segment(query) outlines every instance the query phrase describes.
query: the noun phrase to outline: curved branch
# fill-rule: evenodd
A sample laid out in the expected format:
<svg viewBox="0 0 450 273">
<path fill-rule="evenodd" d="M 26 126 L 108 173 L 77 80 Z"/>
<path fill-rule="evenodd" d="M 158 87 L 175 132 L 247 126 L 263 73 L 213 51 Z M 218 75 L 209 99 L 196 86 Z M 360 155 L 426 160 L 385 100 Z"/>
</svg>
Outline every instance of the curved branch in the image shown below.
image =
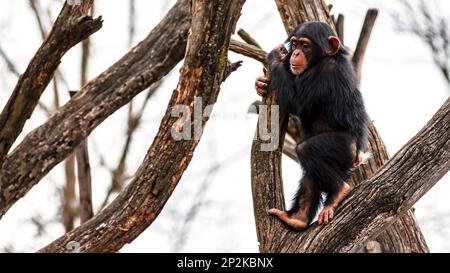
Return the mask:
<svg viewBox="0 0 450 273">
<path fill-rule="evenodd" d="M 66 52 L 74 46 L 94 33 L 102 27 L 102 22 L 101 17 L 94 19 L 88 15 L 89 10 L 93 4 L 93 0 L 89 0 L 80 5 L 75 5 L 71 6 L 65 3 L 49 35 L 32 59 L 23 75 L 22 74 L 9 100 L 0 115 L 0 167 L 14 142 L 21 132 L 26 121 L 30 117 L 38 102 L 40 97 L 47 86 Z"/>
<path fill-rule="evenodd" d="M 235 40 L 231 40 L 229 49 L 234 52 L 248 57 L 256 60 L 260 62 L 265 66 L 266 66 L 266 61 L 267 53 L 263 50 L 253 45 L 241 42 Z"/>
<path fill-rule="evenodd" d="M 134 97 L 149 86 L 159 80 L 170 71 L 184 56 L 188 32 L 190 25 L 189 0 L 179 0 L 158 25 L 146 38 L 117 62 L 99 76 L 88 83 L 67 104 L 62 107 L 44 124 L 31 132 L 25 138 L 6 159 L 0 170 L 0 218 L 19 199 L 23 196 L 36 184 L 55 166 L 74 151 L 77 146 L 101 123 L 110 115 L 126 104 Z"/>
<path fill-rule="evenodd" d="M 67 252 L 66 246 L 73 240 L 80 244 L 80 251 L 87 252 L 111 252 L 119 250 L 123 245 L 132 241 L 146 229 L 158 215 L 178 183 L 183 173 L 190 161 L 199 139 L 176 141 L 172 136 L 172 130 L 179 127 L 180 120 L 172 116 L 172 107 L 181 105 L 189 109 L 190 118 L 187 126 L 193 126 L 194 130 L 200 129 L 200 134 L 208 118 L 200 119 L 200 128 L 196 124 L 196 111 L 200 110 L 195 108 L 200 96 L 202 110 L 216 102 L 220 89 L 220 85 L 224 78 L 229 40 L 239 16 L 244 0 L 223 1 L 205 0 L 193 0 L 192 5 L 193 15 L 185 62 L 181 70 L 180 80 L 173 94 L 157 135 L 142 164 L 139 168 L 135 178 L 120 194 L 113 203 L 84 225 L 63 236 L 40 251 L 43 252 Z"/>
</svg>

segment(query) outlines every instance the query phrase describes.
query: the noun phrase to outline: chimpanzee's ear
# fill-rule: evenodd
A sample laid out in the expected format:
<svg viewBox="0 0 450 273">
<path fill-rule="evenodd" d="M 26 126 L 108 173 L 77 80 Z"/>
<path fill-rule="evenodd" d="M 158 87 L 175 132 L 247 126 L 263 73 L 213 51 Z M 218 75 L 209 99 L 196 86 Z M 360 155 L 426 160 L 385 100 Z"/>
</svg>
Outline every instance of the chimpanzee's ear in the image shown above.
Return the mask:
<svg viewBox="0 0 450 273">
<path fill-rule="evenodd" d="M 339 50 L 341 45 L 340 46 L 340 41 L 338 37 L 334 36 L 330 36 L 328 39 L 329 42 L 327 47 L 326 49 L 326 53 L 328 56 L 332 56 L 338 53 Z"/>
</svg>

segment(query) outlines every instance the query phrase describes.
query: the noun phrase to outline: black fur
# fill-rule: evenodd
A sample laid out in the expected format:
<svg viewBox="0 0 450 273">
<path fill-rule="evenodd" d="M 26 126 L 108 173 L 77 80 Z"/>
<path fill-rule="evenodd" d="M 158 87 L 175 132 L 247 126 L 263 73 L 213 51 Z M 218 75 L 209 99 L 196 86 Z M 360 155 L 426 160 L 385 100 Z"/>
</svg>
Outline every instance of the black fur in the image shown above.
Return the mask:
<svg viewBox="0 0 450 273">
<path fill-rule="evenodd" d="M 312 42 L 312 56 L 309 56 L 309 66 L 301 75 L 296 76 L 291 73 L 289 60 L 292 52 L 289 52 L 283 62 L 280 57 L 279 50 L 275 49 L 268 55 L 269 70 L 271 83 L 269 90 L 276 90 L 281 112 L 285 114 L 292 114 L 298 116 L 300 120 L 302 136 L 306 140 L 299 144 L 296 149 L 304 174 L 300 187 L 294 199 L 293 208 L 287 212 L 292 215 L 307 206 L 308 223 L 314 217 L 321 198 L 321 192 L 326 192 L 328 196 L 325 206 L 332 202 L 331 197 L 336 193 L 343 182 L 349 179 L 351 169 L 356 155 L 351 150 L 351 144 L 356 145 L 357 152 L 365 150 L 367 143 L 367 124 L 368 120 L 361 93 L 358 89 L 353 66 L 350 61 L 346 50 L 342 45 L 337 54 L 328 57 L 325 51 L 329 42 L 328 37 L 337 35 L 326 24 L 318 22 L 309 22 L 300 25 L 294 29 L 288 40 L 295 35 L 309 38 Z"/>
</svg>

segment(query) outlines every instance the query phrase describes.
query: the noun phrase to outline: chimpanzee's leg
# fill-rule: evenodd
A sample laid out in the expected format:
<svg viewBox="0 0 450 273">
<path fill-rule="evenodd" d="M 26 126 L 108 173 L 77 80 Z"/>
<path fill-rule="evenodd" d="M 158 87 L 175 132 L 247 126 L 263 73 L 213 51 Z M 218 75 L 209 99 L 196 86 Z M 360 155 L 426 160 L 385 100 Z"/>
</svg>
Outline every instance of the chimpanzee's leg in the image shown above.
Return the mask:
<svg viewBox="0 0 450 273">
<path fill-rule="evenodd" d="M 351 136 L 345 133 L 323 133 L 310 138 L 297 146 L 296 151 L 303 169 L 304 173 L 303 183 L 298 192 L 292 209 L 286 213 L 278 210 L 273 209 L 268 212 L 277 216 L 287 224 L 296 229 L 305 229 L 314 216 L 315 212 L 320 201 L 320 191 L 327 192 L 327 198 L 324 209 L 319 216 L 319 223 L 328 223 L 333 217 L 334 210 L 343 199 L 349 190 L 349 186 L 345 182 L 349 177 L 350 172 L 355 156 L 351 149 L 354 142 Z"/>
<path fill-rule="evenodd" d="M 319 205 L 321 201 L 321 193 L 316 184 L 313 183 L 309 177 L 305 175 L 302 179 L 300 183 L 299 188 L 293 200 L 292 208 L 286 213 L 290 216 L 294 218 L 299 219 L 305 222 L 309 225 L 313 219 L 317 212 Z"/>
<path fill-rule="evenodd" d="M 308 140 L 307 146 L 298 147 L 299 155 L 303 154 L 303 157 L 299 157 L 302 165 L 305 171 L 311 178 L 313 182 L 317 184 L 319 189 L 327 193 L 327 197 L 323 209 L 319 215 L 318 222 L 320 224 L 329 222 L 334 216 L 334 210 L 342 201 L 351 188 L 346 182 L 350 176 L 350 171 L 353 165 L 356 154 L 355 143 L 351 135 L 344 133 L 323 133 Z"/>
</svg>

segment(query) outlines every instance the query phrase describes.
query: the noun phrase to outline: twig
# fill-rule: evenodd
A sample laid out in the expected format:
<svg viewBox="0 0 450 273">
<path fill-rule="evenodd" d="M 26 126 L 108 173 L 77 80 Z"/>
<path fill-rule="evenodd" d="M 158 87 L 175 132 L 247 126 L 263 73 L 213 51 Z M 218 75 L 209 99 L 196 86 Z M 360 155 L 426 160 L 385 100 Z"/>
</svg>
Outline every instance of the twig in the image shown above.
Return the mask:
<svg viewBox="0 0 450 273">
<path fill-rule="evenodd" d="M 86 223 L 89 219 L 93 217 L 92 194 L 91 179 L 91 175 L 89 157 L 87 142 L 87 138 L 77 147 L 75 151 L 75 155 L 77 166 L 77 176 L 79 189 L 80 211 L 80 224 Z M 77 92 L 69 92 L 70 96 L 73 97 Z"/>
<path fill-rule="evenodd" d="M 352 60 L 354 66 L 357 79 L 359 81 L 361 77 L 361 70 L 362 64 L 364 60 L 365 53 L 376 19 L 378 14 L 378 10 L 374 9 L 369 9 L 367 12 L 358 42 L 357 46 L 354 53 Z"/>
<path fill-rule="evenodd" d="M 78 214 L 76 203 L 75 185 L 76 181 L 75 170 L 75 157 L 71 154 L 64 162 L 64 170 L 66 179 L 64 188 L 62 194 L 61 198 L 62 208 L 62 219 L 64 227 L 66 232 L 68 232 L 74 228 L 74 223 L 75 219 Z"/>
<path fill-rule="evenodd" d="M 80 225 L 86 222 L 93 217 L 92 195 L 91 180 L 91 176 L 89 158 L 87 143 L 86 140 L 80 144 L 76 151 L 77 172 L 79 189 L 80 209 Z"/>
<path fill-rule="evenodd" d="M 15 76 L 20 77 L 20 73 L 18 71 L 15 66 L 9 58 L 3 49 L 0 46 L 0 55 L 5 62 L 7 66 L 9 71 L 12 72 Z"/>
<path fill-rule="evenodd" d="M 343 14 L 339 14 L 335 24 L 336 28 L 336 31 L 339 38 L 342 44 L 346 44 L 344 42 L 344 20 L 345 18 Z"/>
<path fill-rule="evenodd" d="M 260 62 L 264 65 L 266 66 L 266 59 L 267 53 L 263 50 L 253 45 L 251 45 L 241 42 L 235 40 L 231 40 L 229 49 L 234 52 L 238 53 L 256 60 Z"/>
<path fill-rule="evenodd" d="M 262 49 L 262 47 L 258 44 L 256 40 L 249 35 L 244 29 L 239 29 L 238 34 L 246 43 L 254 46 L 260 49 Z"/>
</svg>

